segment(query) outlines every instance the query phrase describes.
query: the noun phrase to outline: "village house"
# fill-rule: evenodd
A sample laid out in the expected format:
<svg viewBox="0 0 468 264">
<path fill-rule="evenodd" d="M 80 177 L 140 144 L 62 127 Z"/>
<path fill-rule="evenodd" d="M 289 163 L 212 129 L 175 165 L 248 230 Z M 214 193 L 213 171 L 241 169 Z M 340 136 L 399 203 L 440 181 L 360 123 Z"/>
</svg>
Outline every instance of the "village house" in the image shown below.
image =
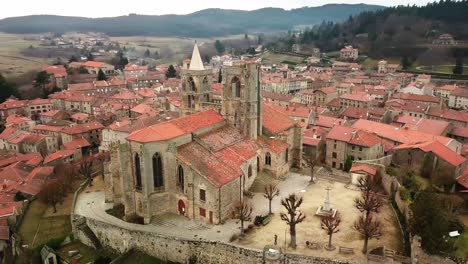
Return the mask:
<svg viewBox="0 0 468 264">
<path fill-rule="evenodd" d="M 448 105 L 451 108 L 457 109 L 464 110 L 468 109 L 468 88 L 462 87 L 456 87 L 449 96 Z"/>
<path fill-rule="evenodd" d="M 147 75 L 148 71 L 148 66 L 141 66 L 133 64 L 129 64 L 125 66 L 124 71 L 124 78 L 127 79 L 138 78 Z"/>
<path fill-rule="evenodd" d="M 427 109 L 426 114 L 428 119 L 443 120 L 451 123 L 456 126 L 460 126 L 464 127 L 468 125 L 468 113 L 451 109 L 438 107 L 439 106 L 431 106 Z"/>
<path fill-rule="evenodd" d="M 377 159 L 383 157 L 385 152 L 385 148 L 382 140 L 374 134 L 361 130 L 349 127 L 339 126 L 334 126 L 326 136 L 326 162 L 328 166 L 342 170 L 348 157 L 352 160 L 368 160 Z"/>
<path fill-rule="evenodd" d="M 64 111 L 59 109 L 55 109 L 45 112 L 39 114 L 39 122 L 43 124 L 50 122 L 54 120 L 63 120 L 68 118 L 68 114 Z"/>
<path fill-rule="evenodd" d="M 453 85 L 447 85 L 439 86 L 434 88 L 434 95 L 435 95 L 441 98 L 442 102 L 446 105 L 448 105 L 450 96 L 457 87 L 457 85 L 455 84 Z"/>
<path fill-rule="evenodd" d="M 27 117 L 21 116 L 14 114 L 16 115 L 11 115 L 6 118 L 5 127 L 12 127 L 19 130 L 28 132 L 32 131 L 35 126 L 36 126 L 36 122 Z"/>
<path fill-rule="evenodd" d="M 68 84 L 67 77 L 68 76 L 66 68 L 62 65 L 46 65 L 42 67 L 42 71 L 46 71 L 49 76 L 49 78 L 50 84 L 54 87 L 56 87 L 62 90 L 66 88 Z"/>
<path fill-rule="evenodd" d="M 366 93 L 350 93 L 346 94 L 343 94 L 339 96 L 339 100 L 341 108 L 346 108 L 350 106 L 356 107 L 367 108 L 371 105 L 372 98 Z"/>
<path fill-rule="evenodd" d="M 406 115 L 402 115 L 395 119 L 393 123 L 401 125 L 401 127 L 430 134 L 443 136 L 447 135 L 451 128 L 451 124 L 448 122 L 440 120 L 434 120 L 430 119 L 422 118 Z"/>
<path fill-rule="evenodd" d="M 99 146 L 100 142 L 101 142 L 103 125 L 96 121 L 91 121 L 86 123 L 81 124 L 77 124 L 71 127 L 63 129 L 61 132 L 63 145 L 64 144 L 71 141 L 77 138 L 84 138 L 94 146 L 94 147 Z"/>
<path fill-rule="evenodd" d="M 85 68 L 88 72 L 90 74 L 98 74 L 99 72 L 99 70 L 101 70 L 107 75 L 113 75 L 115 70 L 114 66 L 103 62 L 93 61 L 87 61 L 85 62 L 80 64 L 80 68 L 81 67 Z"/>
<path fill-rule="evenodd" d="M 351 46 L 347 46 L 340 50 L 340 59 L 347 60 L 357 60 L 358 56 L 358 49 Z"/>
<path fill-rule="evenodd" d="M 378 62 L 378 73 L 382 73 L 386 74 L 387 73 L 395 73 L 398 68 L 399 70 L 400 65 L 398 64 L 389 64 L 386 60 L 382 60 Z"/>
<path fill-rule="evenodd" d="M 10 115 L 25 112 L 25 108 L 27 107 L 29 102 L 26 100 L 19 100 L 15 98 L 8 98 L 7 100 L 0 104 L 0 108 L 1 116 L 2 120 L 4 120 Z"/>
<path fill-rule="evenodd" d="M 433 40 L 433 44 L 438 45 L 456 45 L 457 43 L 457 42 L 451 34 L 445 33 L 446 34 L 441 34 L 438 38 Z"/>
<path fill-rule="evenodd" d="M 444 136 L 440 136 L 423 132 L 412 130 L 407 127 L 402 128 L 386 124 L 360 119 L 355 122 L 352 126 L 354 129 L 358 129 L 363 130 L 376 135 L 390 143 L 390 145 L 397 146 L 403 144 L 412 144 L 425 141 L 437 141 L 449 148 L 456 153 L 460 153 L 462 147 L 461 143 L 453 139 Z"/>
<path fill-rule="evenodd" d="M 427 142 L 403 144 L 394 148 L 392 152 L 394 153 L 392 161 L 395 164 L 400 166 L 421 167 L 426 156 L 433 160 L 433 172 L 449 175 L 455 179 L 456 178 L 461 175 L 466 165 L 466 159 L 452 150 L 437 141 L 425 141 Z"/>
<path fill-rule="evenodd" d="M 435 85 L 430 83 L 418 82 L 413 82 L 411 83 L 405 87 L 400 89 L 400 92 L 406 94 L 413 94 L 420 95 L 433 96 L 434 92 Z"/>
<path fill-rule="evenodd" d="M 301 104 L 320 106 L 321 107 L 325 107 L 329 102 L 338 97 L 338 95 L 337 90 L 333 87 L 329 86 L 331 87 L 326 87 L 318 89 L 312 89 L 314 90 L 309 89 L 301 91 L 297 95 L 300 99 Z"/>
</svg>

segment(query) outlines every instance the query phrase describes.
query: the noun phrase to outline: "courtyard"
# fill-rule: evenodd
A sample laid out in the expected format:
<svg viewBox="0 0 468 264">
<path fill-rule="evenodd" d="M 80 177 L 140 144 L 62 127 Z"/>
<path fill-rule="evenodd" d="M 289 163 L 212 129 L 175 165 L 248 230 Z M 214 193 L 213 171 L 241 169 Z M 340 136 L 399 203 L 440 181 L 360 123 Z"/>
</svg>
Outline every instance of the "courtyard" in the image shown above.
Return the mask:
<svg viewBox="0 0 468 264">
<path fill-rule="evenodd" d="M 242 246 L 261 249 L 266 245 L 274 244 L 274 235 L 278 235 L 278 244 L 285 252 L 346 260 L 354 259 L 361 264 L 366 257 L 362 254 L 363 241 L 357 231 L 353 227 L 353 223 L 361 213 L 354 207 L 354 199 L 361 194 L 355 187 L 336 182 L 320 179 L 309 185 L 310 176 L 292 174 L 284 180 L 279 182 L 278 187 L 280 191 L 279 197 L 275 197 L 272 204 L 273 218 L 266 226 L 256 227 L 249 231 L 244 238 L 235 242 Z M 396 217 L 389 203 L 385 202 L 378 216 L 382 223 L 383 229 L 383 236 L 378 240 L 369 240 L 369 250 L 382 246 L 397 251 L 403 251 L 402 244 L 402 238 Z M 287 247 L 289 240 L 289 227 L 280 218 L 280 212 L 284 211 L 280 203 L 281 199 L 292 193 L 296 193 L 303 197 L 303 203 L 299 209 L 306 214 L 305 220 L 297 225 L 297 249 L 295 250 Z M 328 243 L 328 235 L 320 226 L 320 218 L 314 215 L 318 206 L 324 203 L 327 191 L 326 187 L 330 187 L 330 199 L 332 207 L 337 209 L 342 219 L 339 232 L 333 235 L 332 244 L 337 247 L 334 251 L 328 251 L 322 248 Z M 256 193 L 251 200 L 253 211 L 252 216 L 259 215 L 264 215 L 268 213 L 268 200 L 264 198 L 262 193 Z M 354 255 L 343 255 L 338 253 L 339 246 L 354 248 Z M 306 247 L 306 241 L 318 243 L 322 249 L 313 250 Z M 257 185 L 255 191 L 261 189 Z"/>
</svg>

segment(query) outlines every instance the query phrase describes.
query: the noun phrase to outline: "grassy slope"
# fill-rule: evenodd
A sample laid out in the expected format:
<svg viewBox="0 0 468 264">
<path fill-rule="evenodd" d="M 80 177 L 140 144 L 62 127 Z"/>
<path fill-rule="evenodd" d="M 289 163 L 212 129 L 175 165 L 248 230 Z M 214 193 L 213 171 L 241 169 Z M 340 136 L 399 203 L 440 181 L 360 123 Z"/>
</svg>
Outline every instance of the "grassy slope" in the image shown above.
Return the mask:
<svg viewBox="0 0 468 264">
<path fill-rule="evenodd" d="M 53 238 L 59 238 L 68 235 L 71 231 L 70 216 L 68 215 L 55 216 L 43 217 L 46 211 L 48 206 L 41 201 L 37 200 L 32 202 L 27 211 L 21 226 L 19 232 L 24 244 L 28 245 L 29 248 L 33 248 L 48 241 Z"/>
</svg>

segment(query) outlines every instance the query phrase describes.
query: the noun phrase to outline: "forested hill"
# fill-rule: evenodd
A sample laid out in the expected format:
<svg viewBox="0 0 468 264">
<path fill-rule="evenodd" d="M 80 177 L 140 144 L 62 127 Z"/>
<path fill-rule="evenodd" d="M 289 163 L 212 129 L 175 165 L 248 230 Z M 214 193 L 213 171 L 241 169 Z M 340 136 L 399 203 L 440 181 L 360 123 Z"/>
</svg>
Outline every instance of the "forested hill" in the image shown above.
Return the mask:
<svg viewBox="0 0 468 264">
<path fill-rule="evenodd" d="M 361 4 L 331 4 L 318 7 L 307 7 L 290 10 L 286 10 L 278 8 L 267 8 L 251 11 L 208 9 L 186 15 L 164 15 L 160 16 L 132 15 L 109 18 L 90 18 L 41 15 L 7 18 L 0 21 L 0 31 L 11 33 L 34 33 L 80 31 L 91 31 L 102 32 L 113 36 L 138 35 L 148 35 L 194 37 L 206 37 L 248 33 L 279 31 L 286 31 L 297 25 L 310 25 L 317 24 L 325 20 L 337 22 L 346 20 L 351 15 L 356 15 L 362 12 L 382 9 L 382 6 Z"/>
<path fill-rule="evenodd" d="M 444 33 L 448 33 L 454 36 L 456 40 L 468 40 L 468 0 L 455 1 L 451 0 L 442 0 L 439 2 L 430 3 L 425 6 L 404 6 L 392 7 L 370 12 L 364 12 L 356 16 L 351 17 L 345 21 L 340 23 L 322 23 L 311 30 L 306 32 L 294 40 L 289 40 L 289 42 L 312 43 L 320 47 L 324 50 L 336 50 L 340 48 L 345 44 L 351 44 L 358 46 L 364 50 L 374 54 L 391 56 L 391 54 L 382 54 L 383 52 L 392 50 L 402 52 L 408 47 L 424 49 L 424 45 L 431 43 L 433 39 Z"/>
</svg>

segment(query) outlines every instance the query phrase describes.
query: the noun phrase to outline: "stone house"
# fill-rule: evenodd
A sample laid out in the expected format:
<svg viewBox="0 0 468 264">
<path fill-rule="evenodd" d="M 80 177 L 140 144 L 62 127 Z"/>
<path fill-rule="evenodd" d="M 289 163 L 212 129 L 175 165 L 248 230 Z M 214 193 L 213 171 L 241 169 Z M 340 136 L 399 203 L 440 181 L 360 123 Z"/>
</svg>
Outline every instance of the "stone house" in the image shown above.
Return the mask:
<svg viewBox="0 0 468 264">
<path fill-rule="evenodd" d="M 451 108 L 457 109 L 464 110 L 468 109 L 468 88 L 463 87 L 456 87 L 453 91 L 449 96 L 448 105 Z"/>
<path fill-rule="evenodd" d="M 300 99 L 302 104 L 312 105 L 324 107 L 331 101 L 336 98 L 338 98 L 338 94 L 336 89 L 335 88 L 330 86 L 331 87 L 324 87 L 324 88 L 309 90 L 311 89 L 304 90 L 298 93 L 297 95 Z"/>
<path fill-rule="evenodd" d="M 344 94 L 340 95 L 339 100 L 341 108 L 346 108 L 350 106 L 356 107 L 367 108 L 369 107 L 372 100 L 368 93 L 349 93 L 348 94 Z"/>
<path fill-rule="evenodd" d="M 442 171 L 454 176 L 454 179 L 461 175 L 466 166 L 466 160 L 464 157 L 437 141 L 425 141 L 427 142 L 404 144 L 400 145 L 391 150 L 394 154 L 392 160 L 393 163 L 399 166 L 407 166 L 416 168 L 420 168 L 423 164 L 424 158 L 428 155 L 433 161 L 433 171 Z"/>
<path fill-rule="evenodd" d="M 383 157 L 385 152 L 383 141 L 380 138 L 373 134 L 365 131 L 342 126 L 334 126 L 326 136 L 326 164 L 332 168 L 343 169 L 346 161 L 349 156 L 351 160 L 368 160 L 377 159 Z"/>
<path fill-rule="evenodd" d="M 102 129 L 105 127 L 97 121 L 92 121 L 85 123 L 81 124 L 77 124 L 71 127 L 63 129 L 61 132 L 62 142 L 65 143 L 69 142 L 77 138 L 84 138 L 90 143 L 94 146 L 100 145 L 102 137 Z"/>
<path fill-rule="evenodd" d="M 349 60 L 356 60 L 358 57 L 358 49 L 354 48 L 351 46 L 347 46 L 340 50 L 340 59 Z"/>
</svg>

